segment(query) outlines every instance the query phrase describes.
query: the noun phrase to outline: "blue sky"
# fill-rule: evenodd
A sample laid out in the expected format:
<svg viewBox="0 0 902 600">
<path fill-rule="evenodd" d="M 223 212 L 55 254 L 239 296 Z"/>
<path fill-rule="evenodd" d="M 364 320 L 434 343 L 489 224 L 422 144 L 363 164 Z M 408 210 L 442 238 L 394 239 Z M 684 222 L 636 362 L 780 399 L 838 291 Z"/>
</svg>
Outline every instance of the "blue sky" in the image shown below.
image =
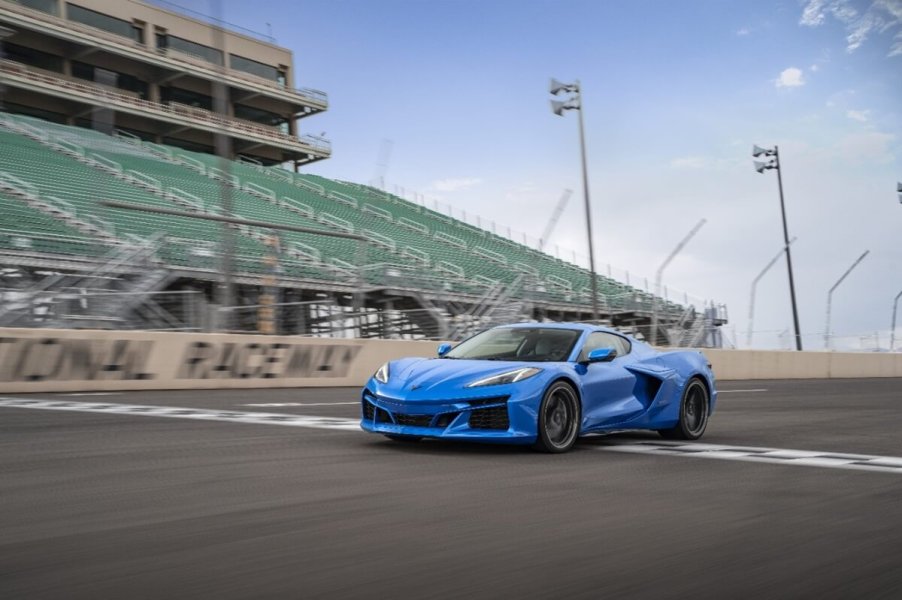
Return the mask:
<svg viewBox="0 0 902 600">
<path fill-rule="evenodd" d="M 330 95 L 330 111 L 300 122 L 306 133 L 324 133 L 333 143 L 334 157 L 310 167 L 309 172 L 364 183 L 383 173 L 389 191 L 402 189 L 410 199 L 451 206 L 454 214 L 538 237 L 565 187 L 575 192 L 550 242 L 565 257 L 586 255 L 576 116 L 557 117 L 548 110 L 548 77 L 582 80 L 597 262 L 635 284 L 650 278 L 679 239 L 703 216 L 708 222 L 664 274 L 668 290 L 687 290 L 691 296 L 725 302 L 731 311 L 727 334 L 744 346 L 751 281 L 783 244 L 775 173 L 755 174 L 750 155 L 751 144 L 780 145 L 790 233 L 799 237 L 793 249 L 803 333 L 808 347 L 823 348 L 826 291 L 863 250 L 872 252 L 834 295 L 833 327 L 839 348 L 874 345 L 874 334 L 886 347 L 893 299 L 902 288 L 902 210 L 893 189 L 902 176 L 902 0 L 664 1 L 651 2 L 411 0 L 270 0 L 263 2 L 221 0 L 224 20 L 265 33 L 268 22 L 278 43 L 294 51 L 296 85 L 321 89 Z M 785 266 L 781 261 L 759 284 L 755 323 L 755 346 L 780 347 L 779 333 L 791 326 Z M 206 13 L 214 12 L 210 0 L 179 4 Z M 387 139 L 392 148 L 388 164 L 380 170 L 377 162 Z"/>
</svg>

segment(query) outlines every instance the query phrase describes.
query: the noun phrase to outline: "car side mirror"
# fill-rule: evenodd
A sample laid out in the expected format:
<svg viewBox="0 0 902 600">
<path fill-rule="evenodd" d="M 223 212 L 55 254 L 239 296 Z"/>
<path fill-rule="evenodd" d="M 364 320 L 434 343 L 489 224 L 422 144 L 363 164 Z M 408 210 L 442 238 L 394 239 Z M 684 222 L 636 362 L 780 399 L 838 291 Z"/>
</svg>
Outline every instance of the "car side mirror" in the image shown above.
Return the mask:
<svg viewBox="0 0 902 600">
<path fill-rule="evenodd" d="M 609 362 L 615 359 L 617 355 L 616 349 L 610 347 L 603 348 L 597 348 L 589 352 L 587 358 L 587 362 L 591 363 L 602 362 Z"/>
<path fill-rule="evenodd" d="M 439 358 L 443 357 L 446 354 L 453 348 L 452 344 L 448 343 L 443 343 L 438 347 L 437 354 Z"/>
</svg>

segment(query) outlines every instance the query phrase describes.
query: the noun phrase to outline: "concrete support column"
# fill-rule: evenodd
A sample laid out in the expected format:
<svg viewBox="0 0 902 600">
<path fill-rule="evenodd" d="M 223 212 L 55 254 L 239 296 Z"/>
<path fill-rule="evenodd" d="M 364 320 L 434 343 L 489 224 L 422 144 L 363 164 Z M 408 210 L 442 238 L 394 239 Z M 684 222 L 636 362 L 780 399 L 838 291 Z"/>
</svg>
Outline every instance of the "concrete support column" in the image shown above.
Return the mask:
<svg viewBox="0 0 902 600">
<path fill-rule="evenodd" d="M 148 101 L 156 103 L 161 103 L 161 94 L 160 85 L 156 82 L 149 82 L 148 87 Z"/>
</svg>

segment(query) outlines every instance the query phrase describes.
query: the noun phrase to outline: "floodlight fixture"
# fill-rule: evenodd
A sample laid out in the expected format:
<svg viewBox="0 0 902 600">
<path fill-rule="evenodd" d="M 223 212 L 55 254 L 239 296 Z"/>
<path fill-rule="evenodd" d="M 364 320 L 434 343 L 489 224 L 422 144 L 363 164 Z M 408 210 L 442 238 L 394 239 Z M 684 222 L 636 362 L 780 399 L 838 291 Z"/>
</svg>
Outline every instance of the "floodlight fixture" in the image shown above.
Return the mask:
<svg viewBox="0 0 902 600">
<path fill-rule="evenodd" d="M 758 161 L 754 161 L 754 165 L 755 169 L 758 173 L 763 173 L 765 170 L 777 168 L 775 162 L 775 161 L 764 162 Z"/>
<path fill-rule="evenodd" d="M 899 198 L 899 202 L 902 203 L 902 182 L 898 182 L 897 185 L 897 191 L 900 195 Z"/>
<path fill-rule="evenodd" d="M 774 156 L 777 152 L 773 149 L 769 149 L 763 148 L 757 145 L 753 145 L 752 156 L 756 158 L 760 156 Z"/>
<path fill-rule="evenodd" d="M 579 87 L 578 83 L 570 84 L 564 83 L 552 78 L 550 82 L 549 88 L 549 92 L 553 95 L 557 95 L 562 92 L 572 92 L 576 93 L 579 91 Z"/>
<path fill-rule="evenodd" d="M 563 116 L 563 112 L 567 110 L 578 110 L 580 107 L 578 103 L 573 99 L 565 101 L 550 100 L 551 104 L 552 112 L 559 116 Z"/>
</svg>

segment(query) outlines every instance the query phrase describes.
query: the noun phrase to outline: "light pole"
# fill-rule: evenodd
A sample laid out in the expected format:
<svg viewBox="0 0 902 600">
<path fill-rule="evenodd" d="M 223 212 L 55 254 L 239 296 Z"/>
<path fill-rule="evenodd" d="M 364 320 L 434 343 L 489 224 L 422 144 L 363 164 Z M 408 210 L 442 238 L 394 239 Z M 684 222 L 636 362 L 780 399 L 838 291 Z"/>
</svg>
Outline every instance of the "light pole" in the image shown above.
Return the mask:
<svg viewBox="0 0 902 600">
<path fill-rule="evenodd" d="M 782 180 L 780 160 L 777 145 L 772 149 L 765 149 L 755 145 L 751 155 L 756 158 L 761 156 L 770 157 L 768 162 L 754 161 L 756 172 L 761 173 L 769 169 L 777 169 L 778 183 L 786 256 L 795 335 L 796 351 L 802 351 L 802 345 L 794 283 L 793 270 L 791 258 L 790 245 L 786 216 Z"/>
<path fill-rule="evenodd" d="M 579 124 L 583 185 L 590 269 L 591 285 L 591 294 L 593 321 L 597 322 L 599 318 L 598 297 L 593 244 L 590 197 L 588 180 L 586 150 L 583 115 L 584 111 L 581 98 L 581 91 L 579 79 L 570 85 L 551 79 L 549 90 L 552 95 L 556 96 L 562 92 L 572 93 L 573 95 L 565 101 L 551 100 L 552 111 L 559 116 L 563 116 L 563 112 L 567 110 L 577 110 L 579 114 Z"/>
<path fill-rule="evenodd" d="M 901 296 L 902 298 L 902 290 L 896 296 L 894 300 L 893 309 L 891 329 L 890 340 L 890 351 L 894 351 L 895 339 L 896 317 L 897 313 L 898 303 Z"/>
<path fill-rule="evenodd" d="M 753 281 L 751 287 L 750 292 L 749 315 L 747 337 L 747 347 L 751 348 L 753 332 L 754 310 L 755 303 L 756 287 L 758 282 L 769 270 L 776 262 L 784 252 L 786 248 L 781 248 L 781 249 L 758 275 Z M 795 236 L 789 243 L 792 244 L 796 240 Z"/>
<path fill-rule="evenodd" d="M 869 250 L 866 250 L 844 273 L 830 289 L 827 298 L 826 316 L 825 337 L 825 349 L 829 349 L 832 337 L 831 326 L 831 318 L 832 296 L 833 292 L 860 262 L 869 254 Z"/>
<path fill-rule="evenodd" d="M 703 217 L 688 233 L 679 243 L 665 260 L 659 267 L 656 273 L 655 288 L 655 293 L 652 300 L 652 322 L 651 333 L 648 342 L 657 346 L 658 314 L 658 305 L 661 294 L 661 285 L 662 275 L 664 270 L 676 256 L 696 234 L 707 221 Z"/>
<path fill-rule="evenodd" d="M 902 203 L 902 182 L 897 182 L 897 192 L 899 195 L 899 202 Z"/>
</svg>

